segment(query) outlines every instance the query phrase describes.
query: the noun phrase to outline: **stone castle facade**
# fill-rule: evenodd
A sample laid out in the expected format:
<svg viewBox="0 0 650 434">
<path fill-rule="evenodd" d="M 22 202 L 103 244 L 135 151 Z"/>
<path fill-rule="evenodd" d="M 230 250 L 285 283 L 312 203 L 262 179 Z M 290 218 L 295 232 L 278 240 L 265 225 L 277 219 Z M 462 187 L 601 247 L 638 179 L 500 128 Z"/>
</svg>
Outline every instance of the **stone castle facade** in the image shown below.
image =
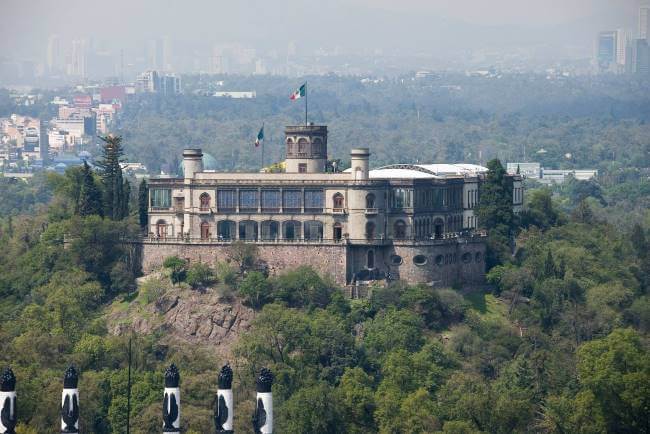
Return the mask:
<svg viewBox="0 0 650 434">
<path fill-rule="evenodd" d="M 327 162 L 327 126 L 306 125 L 285 127 L 286 171 L 282 173 L 220 173 L 204 166 L 205 157 L 200 149 L 186 149 L 183 154 L 183 177 L 155 177 L 150 180 L 149 234 L 142 242 L 143 268 L 146 272 L 160 265 L 166 256 L 176 255 L 194 261 L 226 260 L 231 242 L 238 240 L 257 244 L 260 257 L 273 273 L 308 264 L 323 274 L 330 274 L 341 286 L 383 279 L 402 279 L 410 283 L 425 283 L 435 286 L 480 285 L 485 279 L 485 236 L 478 229 L 474 211 L 479 199 L 479 186 L 485 177 L 487 168 L 469 164 L 392 165 L 370 170 L 368 148 L 352 148 L 350 169 L 342 172 L 332 171 Z M 521 180 L 516 174 L 513 178 L 513 202 L 516 212 L 523 200 Z"/>
</svg>

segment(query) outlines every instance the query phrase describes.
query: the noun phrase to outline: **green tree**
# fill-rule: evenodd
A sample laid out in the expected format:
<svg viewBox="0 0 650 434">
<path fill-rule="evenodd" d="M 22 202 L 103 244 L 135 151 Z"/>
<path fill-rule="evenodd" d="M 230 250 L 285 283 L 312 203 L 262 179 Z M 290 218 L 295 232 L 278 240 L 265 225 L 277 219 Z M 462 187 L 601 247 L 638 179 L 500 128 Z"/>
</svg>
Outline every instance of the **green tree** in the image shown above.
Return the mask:
<svg viewBox="0 0 650 434">
<path fill-rule="evenodd" d="M 261 308 L 264 304 L 270 300 L 271 292 L 271 285 L 263 274 L 259 272 L 253 271 L 248 273 L 240 284 L 238 289 L 239 295 L 243 298 L 245 303 L 256 309 Z"/>
<path fill-rule="evenodd" d="M 140 227 L 145 231 L 148 227 L 148 205 L 149 207 L 148 198 L 148 185 L 145 179 L 142 179 L 138 191 L 138 209 L 139 221 Z"/>
<path fill-rule="evenodd" d="M 345 432 L 345 426 L 340 417 L 340 406 L 334 389 L 325 383 L 320 383 L 315 385 L 302 388 L 292 395 L 280 408 L 278 414 L 278 432 L 299 434 L 306 433 L 315 433 L 332 434 Z"/>
<path fill-rule="evenodd" d="M 83 217 L 94 215 L 104 216 L 103 215 L 102 193 L 96 183 L 91 169 L 85 160 L 82 171 L 82 182 L 79 194 L 78 205 L 78 214 Z"/>
<path fill-rule="evenodd" d="M 578 350 L 578 370 L 580 383 L 584 389 L 592 394 L 591 405 L 595 412 L 602 414 L 605 420 L 608 432 L 648 432 L 650 428 L 650 419 L 648 411 L 650 407 L 650 355 L 639 334 L 631 329 L 616 329 L 606 337 L 583 344 Z"/>
<path fill-rule="evenodd" d="M 510 245 L 512 234 L 515 227 L 515 216 L 513 210 L 512 194 L 513 190 L 511 178 L 507 176 L 506 170 L 497 158 L 487 163 L 488 171 L 486 179 L 480 186 L 480 199 L 476 212 L 480 226 L 488 231 L 488 250 L 486 260 L 488 268 L 509 261 L 511 252 Z"/>
<path fill-rule="evenodd" d="M 129 193 L 126 188 L 120 163 L 123 155 L 122 140 L 120 136 L 109 135 L 105 137 L 100 137 L 104 144 L 102 151 L 102 159 L 97 163 L 101 170 L 102 181 L 104 186 L 104 197 L 105 215 L 113 220 L 120 220 L 124 218 L 128 215 L 128 198 Z"/>
<path fill-rule="evenodd" d="M 174 285 L 178 284 L 184 280 L 186 276 L 187 270 L 187 265 L 186 261 L 177 256 L 171 256 L 166 258 L 163 262 L 163 267 L 170 270 L 170 280 Z"/>
<path fill-rule="evenodd" d="M 216 282 L 214 271 L 206 264 L 201 262 L 196 262 L 191 265 L 187 271 L 186 282 L 194 289 L 203 289 L 210 286 Z"/>
</svg>

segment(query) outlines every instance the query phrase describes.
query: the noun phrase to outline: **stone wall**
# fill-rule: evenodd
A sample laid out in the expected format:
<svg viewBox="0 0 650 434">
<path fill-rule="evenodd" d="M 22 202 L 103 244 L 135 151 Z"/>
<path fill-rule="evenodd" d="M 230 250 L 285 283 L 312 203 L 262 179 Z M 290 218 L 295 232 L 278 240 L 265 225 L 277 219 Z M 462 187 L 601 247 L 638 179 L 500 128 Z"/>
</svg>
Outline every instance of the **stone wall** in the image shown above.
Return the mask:
<svg viewBox="0 0 650 434">
<path fill-rule="evenodd" d="M 339 285 L 345 285 L 346 281 L 347 257 L 347 250 L 345 244 L 314 244 L 310 243 L 298 244 L 257 243 L 259 258 L 267 263 L 271 274 L 278 274 L 302 265 L 310 266 L 323 275 L 330 275 Z M 143 241 L 142 246 L 142 268 L 144 273 L 148 273 L 160 266 L 166 257 L 177 256 L 192 261 L 200 261 L 213 264 L 217 261 L 224 261 L 228 259 L 229 243 L 214 244 L 189 243 L 180 242 L 176 243 L 168 242 Z"/>
<path fill-rule="evenodd" d="M 355 281 L 355 274 L 368 268 L 368 251 L 373 250 L 374 268 L 383 275 L 395 280 L 401 279 L 412 284 L 423 283 L 438 287 L 465 286 L 482 285 L 485 280 L 485 243 L 480 239 L 454 239 L 445 242 L 423 243 L 403 242 L 390 245 L 356 245 L 321 243 L 256 243 L 259 258 L 267 264 L 271 274 L 279 274 L 302 265 L 310 266 L 323 275 L 330 275 L 340 286 Z M 191 262 L 200 261 L 212 264 L 218 261 L 227 261 L 231 243 L 170 242 L 142 241 L 142 271 L 148 273 L 160 266 L 166 257 L 178 256 Z"/>
</svg>

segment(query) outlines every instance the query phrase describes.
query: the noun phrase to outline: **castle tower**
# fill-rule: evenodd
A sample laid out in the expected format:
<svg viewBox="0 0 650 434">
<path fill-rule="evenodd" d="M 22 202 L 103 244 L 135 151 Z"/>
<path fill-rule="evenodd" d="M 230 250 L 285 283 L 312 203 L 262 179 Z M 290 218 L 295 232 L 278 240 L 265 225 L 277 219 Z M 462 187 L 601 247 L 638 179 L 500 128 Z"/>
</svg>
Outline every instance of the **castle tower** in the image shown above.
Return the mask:
<svg viewBox="0 0 650 434">
<path fill-rule="evenodd" d="M 325 172 L 327 157 L 327 126 L 310 124 L 301 126 L 289 126 L 285 127 L 286 160 L 286 173 L 320 173 Z"/>
<path fill-rule="evenodd" d="M 351 150 L 351 168 L 354 181 L 365 181 L 369 179 L 369 159 L 370 153 L 368 148 L 355 148 Z"/>
<path fill-rule="evenodd" d="M 190 179 L 194 178 L 195 173 L 202 172 L 203 170 L 203 154 L 201 149 L 185 149 L 183 152 L 183 171 L 185 179 Z"/>
</svg>

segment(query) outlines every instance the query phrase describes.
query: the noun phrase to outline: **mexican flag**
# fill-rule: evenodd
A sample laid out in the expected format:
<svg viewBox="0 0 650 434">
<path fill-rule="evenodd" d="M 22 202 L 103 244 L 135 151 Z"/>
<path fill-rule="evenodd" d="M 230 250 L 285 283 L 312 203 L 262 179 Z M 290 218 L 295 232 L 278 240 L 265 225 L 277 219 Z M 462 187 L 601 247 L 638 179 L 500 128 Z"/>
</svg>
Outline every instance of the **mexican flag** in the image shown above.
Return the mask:
<svg viewBox="0 0 650 434">
<path fill-rule="evenodd" d="M 264 139 L 264 124 L 259 131 L 256 138 L 255 143 L 255 147 L 259 147 L 261 143 Z"/>
<path fill-rule="evenodd" d="M 290 95 L 290 99 L 293 100 L 295 100 L 306 96 L 306 83 Z"/>
</svg>

